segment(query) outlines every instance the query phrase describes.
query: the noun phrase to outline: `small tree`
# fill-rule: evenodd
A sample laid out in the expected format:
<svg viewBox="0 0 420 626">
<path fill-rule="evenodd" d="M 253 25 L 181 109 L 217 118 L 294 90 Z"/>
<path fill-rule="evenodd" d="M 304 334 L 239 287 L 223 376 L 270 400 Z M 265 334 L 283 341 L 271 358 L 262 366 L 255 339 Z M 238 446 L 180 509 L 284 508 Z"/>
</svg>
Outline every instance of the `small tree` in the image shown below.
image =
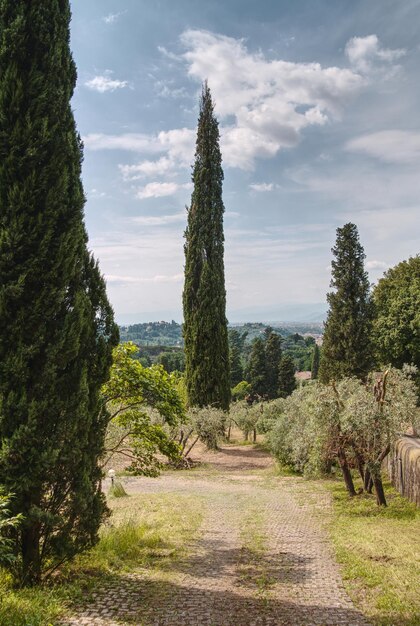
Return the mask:
<svg viewBox="0 0 420 626">
<path fill-rule="evenodd" d="M 135 357 L 139 349 L 132 342 L 118 346 L 114 351 L 114 361 L 111 371 L 111 377 L 103 390 L 111 420 L 108 430 L 104 460 L 104 464 L 108 463 L 115 454 L 123 455 L 130 463 L 130 469 L 135 473 L 150 476 L 157 476 L 162 466 L 161 455 L 175 463 L 180 459 L 180 447 L 173 439 L 172 434 L 184 420 L 185 416 L 183 403 L 177 391 L 175 382 L 162 366 L 153 366 L 146 369 Z"/>
<path fill-rule="evenodd" d="M 349 223 L 338 229 L 336 244 L 332 251 L 335 258 L 332 262 L 332 273 L 331 286 L 334 290 L 327 295 L 329 310 L 325 328 L 319 375 L 321 382 L 327 382 L 349 376 L 365 379 L 373 364 L 372 327 L 373 311 L 368 276 L 364 269 L 365 253 L 359 241 L 357 228 L 353 223 Z"/>
<path fill-rule="evenodd" d="M 290 356 L 284 355 L 281 360 L 279 369 L 278 386 L 278 394 L 280 398 L 285 398 L 291 394 L 296 388 L 295 367 L 293 361 Z"/>
</svg>

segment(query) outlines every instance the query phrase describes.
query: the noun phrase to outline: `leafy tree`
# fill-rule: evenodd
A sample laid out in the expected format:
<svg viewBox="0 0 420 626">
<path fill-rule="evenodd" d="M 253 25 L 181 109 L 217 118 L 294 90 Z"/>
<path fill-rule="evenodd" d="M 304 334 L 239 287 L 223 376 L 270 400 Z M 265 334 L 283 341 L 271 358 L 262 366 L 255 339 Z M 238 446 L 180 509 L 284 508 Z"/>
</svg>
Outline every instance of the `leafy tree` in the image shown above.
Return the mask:
<svg viewBox="0 0 420 626">
<path fill-rule="evenodd" d="M 278 386 L 278 394 L 280 398 L 285 398 L 291 394 L 292 394 L 296 387 L 295 369 L 293 361 L 287 354 L 281 358 L 279 369 Z"/>
<path fill-rule="evenodd" d="M 337 229 L 336 245 L 332 250 L 335 258 L 332 262 L 332 277 L 330 285 L 334 290 L 327 295 L 329 310 L 325 328 L 319 376 L 322 383 L 348 376 L 364 379 L 373 365 L 372 329 L 372 305 L 368 276 L 364 269 L 365 253 L 359 241 L 357 228 L 353 223 L 349 223 Z"/>
<path fill-rule="evenodd" d="M 311 379 L 315 381 L 318 377 L 320 361 L 320 352 L 318 344 L 315 344 L 314 347 L 313 351 L 313 355 L 311 369 Z"/>
<path fill-rule="evenodd" d="M 106 453 L 104 459 L 104 464 L 108 463 L 115 454 L 120 454 L 130 461 L 130 469 L 137 474 L 157 476 L 162 466 L 160 455 L 174 462 L 178 461 L 180 454 L 179 446 L 172 440 L 171 433 L 183 421 L 185 416 L 183 403 L 176 389 L 176 383 L 162 367 L 157 365 L 146 368 L 135 358 L 138 348 L 133 343 L 126 343 L 115 348 L 110 380 L 103 386 L 103 392 L 111 418 L 108 430 Z"/>
<path fill-rule="evenodd" d="M 247 335 L 248 335 L 247 331 L 241 334 L 235 329 L 229 329 L 228 333 L 229 343 L 230 374 L 230 381 L 231 387 L 235 387 L 237 385 L 243 380 L 244 370 L 241 357 Z"/>
<path fill-rule="evenodd" d="M 192 178 L 194 185 L 185 236 L 185 279 L 183 297 L 184 321 L 183 333 L 185 342 L 187 391 L 190 406 L 214 406 L 228 410 L 230 399 L 229 353 L 226 312 L 226 297 L 224 271 L 224 244 L 223 221 L 224 207 L 222 197 L 223 174 L 219 144 L 219 131 L 209 87 L 206 82 L 202 89 L 196 146 L 195 161 Z"/>
<path fill-rule="evenodd" d="M 253 393 L 263 396 L 267 393 L 267 378 L 266 363 L 265 344 L 261 338 L 256 338 L 252 345 L 252 349 L 247 368 L 247 380 L 250 384 Z"/>
<path fill-rule="evenodd" d="M 101 411 L 100 389 L 108 377 L 112 353 L 118 334 L 101 275 L 87 248 L 87 236 L 83 221 L 84 196 L 81 180 L 82 146 L 77 132 L 70 104 L 76 80 L 76 70 L 69 48 L 70 9 L 68 0 L 60 0 L 44 3 L 21 0 L 0 0 L 0 440 L 0 481 L 14 497 L 10 505 L 12 515 L 23 514 L 24 520 L 14 533 L 21 583 L 32 584 L 77 553 L 96 544 L 99 527 L 107 510 L 99 485 L 102 473 L 97 462 L 103 452 L 107 415 Z"/>
<path fill-rule="evenodd" d="M 269 333 L 266 337 L 265 347 L 266 365 L 266 392 L 270 400 L 278 397 L 279 372 L 280 364 L 282 356 L 281 343 L 281 337 L 270 329 Z"/>
<path fill-rule="evenodd" d="M 242 381 L 236 385 L 232 390 L 232 399 L 233 401 L 244 400 L 252 391 L 251 385 L 246 381 Z"/>
<path fill-rule="evenodd" d="M 415 256 L 387 271 L 384 278 L 380 279 L 373 292 L 375 308 L 374 337 L 379 360 L 384 365 L 390 364 L 401 369 L 404 364 L 415 364 L 420 370 L 420 256 Z M 420 397 L 420 376 L 417 377 Z"/>
</svg>

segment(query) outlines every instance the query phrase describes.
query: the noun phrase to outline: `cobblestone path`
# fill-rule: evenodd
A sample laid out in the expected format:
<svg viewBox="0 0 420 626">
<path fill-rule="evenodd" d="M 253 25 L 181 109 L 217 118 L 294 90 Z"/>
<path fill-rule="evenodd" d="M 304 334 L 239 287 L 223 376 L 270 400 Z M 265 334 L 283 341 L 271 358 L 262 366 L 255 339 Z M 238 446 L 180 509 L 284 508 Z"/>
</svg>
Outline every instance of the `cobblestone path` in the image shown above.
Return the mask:
<svg viewBox="0 0 420 626">
<path fill-rule="evenodd" d="M 120 626 L 128 624 L 142 626 L 296 626 L 328 625 L 367 626 L 367 621 L 354 607 L 344 590 L 339 570 L 333 558 L 326 534 L 321 525 L 317 507 L 329 507 L 328 494 L 320 495 L 315 504 L 306 498 L 304 481 L 294 478 L 270 478 L 265 469 L 271 462 L 267 455 L 250 447 L 228 447 L 210 458 L 213 469 L 212 473 L 169 474 L 156 479 L 131 479 L 125 484 L 128 492 L 164 493 L 171 492 L 205 496 L 207 503 L 207 513 L 198 538 L 187 550 L 187 556 L 166 573 L 143 570 L 110 581 L 94 595 L 92 602 L 67 621 L 65 626 Z"/>
</svg>

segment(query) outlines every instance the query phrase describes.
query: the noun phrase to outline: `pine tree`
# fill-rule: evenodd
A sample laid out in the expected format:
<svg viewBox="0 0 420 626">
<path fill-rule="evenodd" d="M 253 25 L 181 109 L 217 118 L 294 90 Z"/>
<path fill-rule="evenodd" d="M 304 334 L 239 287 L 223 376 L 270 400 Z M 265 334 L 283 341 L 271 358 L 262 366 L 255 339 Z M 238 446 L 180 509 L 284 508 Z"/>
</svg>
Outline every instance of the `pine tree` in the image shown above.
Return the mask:
<svg viewBox="0 0 420 626">
<path fill-rule="evenodd" d="M 81 183 L 82 146 L 76 131 L 70 103 L 76 80 L 76 70 L 69 48 L 70 9 L 68 0 L 52 0 L 46 3 L 23 0 L 0 0 L 0 439 L 0 483 L 13 494 L 13 513 L 24 514 L 24 523 L 16 533 L 16 545 L 21 581 L 25 584 L 37 583 L 45 566 L 51 569 L 97 541 L 99 526 L 107 510 L 100 488 L 99 458 L 103 451 L 107 416 L 101 409 L 100 387 L 107 378 L 118 333 L 99 270 L 87 249 L 87 237 L 83 221 L 84 194 Z"/>
<path fill-rule="evenodd" d="M 219 144 L 219 131 L 209 87 L 205 82 L 201 96 L 195 158 L 192 180 L 194 185 L 185 236 L 185 279 L 183 296 L 185 353 L 186 357 L 186 382 L 189 404 L 193 406 L 212 405 L 227 410 L 230 402 L 229 354 L 226 311 L 226 297 L 224 273 L 224 244 L 223 221 L 224 207 L 222 197 L 223 174 Z"/>
<path fill-rule="evenodd" d="M 278 394 L 280 398 L 285 398 L 293 393 L 296 388 L 295 367 L 292 358 L 286 355 L 281 358 L 279 369 L 278 390 Z"/>
<path fill-rule="evenodd" d="M 272 399 L 278 397 L 278 390 L 279 368 L 282 356 L 281 343 L 281 337 L 270 329 L 265 344 L 266 366 L 266 391 L 269 398 Z"/>
<path fill-rule="evenodd" d="M 319 373 L 320 380 L 324 382 L 349 376 L 354 376 L 364 379 L 373 365 L 372 330 L 372 304 L 368 276 L 364 269 L 365 253 L 359 241 L 357 228 L 353 223 L 349 223 L 338 229 L 336 244 L 332 251 L 336 259 L 332 261 L 332 279 L 330 285 L 334 290 L 326 296 L 330 307 L 325 327 L 322 354 Z"/>
<path fill-rule="evenodd" d="M 265 342 L 260 338 L 256 338 L 253 342 L 252 349 L 248 363 L 247 370 L 247 381 L 251 384 L 252 393 L 264 396 L 267 394 L 267 374 L 266 365 Z"/>
<path fill-rule="evenodd" d="M 311 379 L 315 381 L 318 377 L 320 361 L 320 353 L 319 346 L 315 343 L 313 354 L 311 368 Z"/>
</svg>

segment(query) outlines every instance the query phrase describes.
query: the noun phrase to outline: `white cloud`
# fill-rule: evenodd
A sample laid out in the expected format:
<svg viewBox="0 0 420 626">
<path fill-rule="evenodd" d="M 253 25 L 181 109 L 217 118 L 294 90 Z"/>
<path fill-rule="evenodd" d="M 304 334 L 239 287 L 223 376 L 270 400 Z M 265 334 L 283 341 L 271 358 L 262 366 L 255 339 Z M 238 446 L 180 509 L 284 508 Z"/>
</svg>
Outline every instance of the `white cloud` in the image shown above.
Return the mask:
<svg viewBox="0 0 420 626">
<path fill-rule="evenodd" d="M 386 270 L 389 268 L 389 264 L 383 261 L 374 260 L 366 262 L 366 268 L 369 270 Z"/>
<path fill-rule="evenodd" d="M 140 216 L 132 218 L 132 222 L 136 223 L 137 225 L 144 226 L 158 226 L 171 224 L 178 223 L 182 223 L 186 221 L 186 212 L 181 212 L 174 214 L 170 215 L 158 216 Z"/>
<path fill-rule="evenodd" d="M 272 183 L 254 183 L 249 185 L 249 186 L 253 191 L 260 192 L 269 192 L 273 190 L 274 188 L 274 184 Z"/>
<path fill-rule="evenodd" d="M 96 91 L 100 93 L 104 93 L 110 91 L 112 92 L 118 89 L 126 88 L 128 86 L 128 82 L 115 79 L 112 78 L 112 71 L 107 71 L 104 75 L 100 75 L 96 76 L 92 79 L 85 82 L 85 86 L 92 90 Z"/>
<path fill-rule="evenodd" d="M 180 38 L 187 51 L 184 55 L 189 75 L 198 80 L 208 79 L 216 105 L 216 113 L 223 118 L 235 117 L 235 124 L 222 129 L 222 148 L 224 160 L 228 165 L 245 169 L 252 169 L 256 158 L 268 158 L 276 155 L 279 150 L 294 147 L 299 142 L 302 130 L 310 125 L 321 125 L 338 116 L 349 100 L 365 83 L 362 77 L 350 69 L 334 67 L 323 68 L 319 63 L 296 63 L 279 60 L 267 60 L 261 53 L 255 54 L 248 51 L 243 41 L 201 30 L 186 30 Z"/>
<path fill-rule="evenodd" d="M 123 11 L 121 12 L 115 13 L 111 13 L 107 15 L 102 18 L 105 23 L 109 25 L 114 23 L 123 15 L 127 13 L 127 11 Z"/>
<path fill-rule="evenodd" d="M 397 130 L 386 130 L 361 136 L 347 142 L 346 149 L 353 152 L 360 152 L 389 163 L 412 163 L 420 161 L 420 132 L 413 132 Z"/>
<path fill-rule="evenodd" d="M 135 165 L 119 165 L 119 168 L 125 181 L 135 181 L 146 177 L 163 176 L 174 170 L 174 161 L 166 157 L 162 157 L 155 161 L 146 160 Z"/>
<path fill-rule="evenodd" d="M 376 34 L 374 34 L 364 37 L 353 37 L 346 43 L 345 52 L 352 66 L 358 71 L 366 73 L 370 72 L 375 65 L 381 62 L 391 64 L 399 59 L 407 53 L 404 49 L 388 49 L 382 47 Z"/>
<path fill-rule="evenodd" d="M 156 137 L 150 135 L 133 133 L 129 133 L 118 135 L 109 135 L 98 133 L 92 133 L 83 137 L 83 141 L 86 148 L 94 151 L 99 150 L 120 150 L 136 152 L 158 153 L 164 150 L 159 144 Z"/>
<path fill-rule="evenodd" d="M 178 191 L 182 189 L 190 189 L 192 185 L 189 183 L 184 184 L 180 184 L 173 182 L 152 182 L 138 189 L 136 196 L 139 199 L 143 199 L 163 197 L 174 195 Z"/>
<path fill-rule="evenodd" d="M 145 283 L 171 283 L 173 282 L 177 283 L 182 281 L 185 275 L 181 274 L 169 275 L 157 275 L 150 277 L 140 277 L 121 275 L 105 275 L 105 278 L 108 283 L 119 285 L 121 286 Z"/>
</svg>

